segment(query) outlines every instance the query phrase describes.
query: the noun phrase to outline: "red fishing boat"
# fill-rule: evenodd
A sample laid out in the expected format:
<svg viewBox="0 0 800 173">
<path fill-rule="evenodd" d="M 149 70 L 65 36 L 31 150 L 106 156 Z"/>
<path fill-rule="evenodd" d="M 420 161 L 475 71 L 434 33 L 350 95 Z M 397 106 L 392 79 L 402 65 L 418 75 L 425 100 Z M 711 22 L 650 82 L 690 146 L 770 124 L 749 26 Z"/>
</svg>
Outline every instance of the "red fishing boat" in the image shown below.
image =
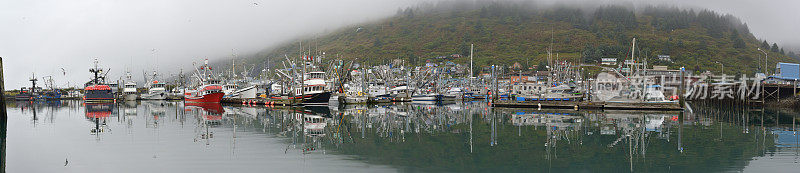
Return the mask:
<svg viewBox="0 0 800 173">
<path fill-rule="evenodd" d="M 87 86 L 84 90 L 84 100 L 87 102 L 109 102 L 114 101 L 114 96 L 113 96 L 111 87 L 107 85 L 89 85 L 91 86 Z"/>
<path fill-rule="evenodd" d="M 190 91 L 184 92 L 185 101 L 189 102 L 208 103 L 220 103 L 220 102 L 224 95 L 222 91 L 222 85 L 214 84 L 201 85 L 197 90 Z"/>
</svg>

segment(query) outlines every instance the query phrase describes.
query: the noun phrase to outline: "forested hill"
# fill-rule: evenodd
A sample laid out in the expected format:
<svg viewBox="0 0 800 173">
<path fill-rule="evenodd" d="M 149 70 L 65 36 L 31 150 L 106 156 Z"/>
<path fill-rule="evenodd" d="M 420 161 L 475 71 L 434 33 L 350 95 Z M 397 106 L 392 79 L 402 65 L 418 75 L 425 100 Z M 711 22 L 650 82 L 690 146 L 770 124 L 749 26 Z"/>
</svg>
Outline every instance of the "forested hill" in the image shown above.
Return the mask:
<svg viewBox="0 0 800 173">
<path fill-rule="evenodd" d="M 523 67 L 541 64 L 546 61 L 547 50 L 552 45 L 554 56 L 557 52 L 560 59 L 576 62 L 595 63 L 606 57 L 623 59 L 630 56 L 631 39 L 636 38 L 637 57 L 647 57 L 650 64 L 665 65 L 675 68 L 683 66 L 692 71 L 718 71 L 722 68 L 720 63 L 724 64 L 727 74 L 752 74 L 764 65 L 764 54 L 756 50 L 761 47 L 769 53 L 769 69 L 774 69 L 775 62 L 796 62 L 794 53 L 786 52 L 777 45 L 758 39 L 750 33 L 748 27 L 734 16 L 722 15 L 712 11 L 649 7 L 637 10 L 619 6 L 604 6 L 591 9 L 582 9 L 565 6 L 554 8 L 539 8 L 509 3 L 490 3 L 462 8 L 456 5 L 399 9 L 396 15 L 383 20 L 344 28 L 315 38 L 301 39 L 259 52 L 252 62 L 262 62 L 269 57 L 275 62 L 283 60 L 284 55 L 299 56 L 299 44 L 302 40 L 304 49 L 314 52 L 326 52 L 328 57 L 339 56 L 346 59 L 353 59 L 372 64 L 384 63 L 399 58 L 414 64 L 421 64 L 427 61 L 452 61 L 456 63 L 468 63 L 470 44 L 475 44 L 475 60 L 476 67 L 494 64 L 509 65 L 519 61 Z M 658 61 L 656 55 L 670 55 L 673 62 Z M 462 58 L 440 59 L 435 57 L 461 54 Z"/>
</svg>

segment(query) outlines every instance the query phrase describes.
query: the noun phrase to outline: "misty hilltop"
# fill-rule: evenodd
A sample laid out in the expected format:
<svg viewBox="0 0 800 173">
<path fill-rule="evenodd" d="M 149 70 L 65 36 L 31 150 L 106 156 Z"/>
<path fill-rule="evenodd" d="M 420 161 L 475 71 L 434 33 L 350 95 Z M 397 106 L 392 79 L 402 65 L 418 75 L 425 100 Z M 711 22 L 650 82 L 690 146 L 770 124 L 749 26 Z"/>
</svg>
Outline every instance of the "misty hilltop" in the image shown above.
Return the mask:
<svg viewBox="0 0 800 173">
<path fill-rule="evenodd" d="M 553 55 L 572 62 L 598 63 L 602 57 L 624 59 L 630 56 L 632 39 L 636 38 L 636 57 L 647 58 L 652 65 L 666 65 L 673 69 L 683 67 L 696 72 L 722 70 L 718 63 L 723 63 L 728 74 L 752 74 L 764 66 L 764 54 L 756 49 L 760 48 L 769 52 L 769 69 L 773 69 L 776 62 L 797 62 L 797 55 L 793 52 L 784 51 L 779 45 L 763 40 L 758 40 L 738 18 L 708 10 L 682 9 L 671 7 L 648 7 L 635 10 L 631 7 L 611 5 L 583 8 L 564 6 L 543 8 L 528 4 L 504 3 L 469 4 L 441 3 L 436 5 L 399 9 L 394 16 L 378 21 L 350 26 L 319 36 L 300 39 L 261 51 L 248 61 L 255 62 L 269 61 L 276 62 L 284 60 L 284 55 L 291 57 L 300 56 L 300 42 L 305 52 L 326 52 L 328 57 L 337 57 L 372 64 L 387 63 L 394 59 L 402 59 L 409 63 L 417 65 L 427 62 L 452 61 L 456 63 L 468 63 L 470 44 L 475 46 L 474 57 L 476 68 L 493 64 L 510 65 L 519 62 L 523 66 L 534 66 L 546 61 L 547 51 L 551 46 Z M 672 62 L 657 60 L 657 55 L 671 55 Z M 435 57 L 450 56 L 455 54 L 462 55 L 461 58 L 440 59 Z"/>
</svg>

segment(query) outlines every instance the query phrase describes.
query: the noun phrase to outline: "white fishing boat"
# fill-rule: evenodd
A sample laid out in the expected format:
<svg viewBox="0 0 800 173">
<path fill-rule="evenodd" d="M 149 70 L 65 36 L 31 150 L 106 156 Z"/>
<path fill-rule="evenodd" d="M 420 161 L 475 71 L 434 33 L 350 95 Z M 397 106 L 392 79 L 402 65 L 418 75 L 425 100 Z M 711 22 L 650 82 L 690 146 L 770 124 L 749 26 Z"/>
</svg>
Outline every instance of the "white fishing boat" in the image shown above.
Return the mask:
<svg viewBox="0 0 800 173">
<path fill-rule="evenodd" d="M 136 86 L 137 85 L 133 82 L 126 82 L 123 89 L 124 100 L 128 100 L 129 101 L 133 100 L 137 100 L 139 95 L 138 94 Z"/>
<path fill-rule="evenodd" d="M 442 95 L 434 93 L 420 93 L 422 94 L 418 94 L 412 95 L 411 100 L 414 101 L 441 101 L 442 97 Z"/>
<path fill-rule="evenodd" d="M 241 87 L 237 84 L 228 84 L 224 86 L 223 91 L 225 94 L 224 98 L 232 98 L 245 99 L 249 99 L 256 98 L 257 96 L 257 90 L 255 85 L 253 85 L 246 87 Z"/>
<path fill-rule="evenodd" d="M 141 95 L 141 99 L 148 100 L 162 100 L 166 99 L 167 95 L 166 88 L 165 89 L 166 84 L 162 82 L 155 80 L 150 83 L 149 82 L 148 92 L 144 94 Z"/>
<path fill-rule="evenodd" d="M 148 84 L 147 93 L 141 94 L 141 99 L 146 100 L 164 100 L 168 97 L 168 93 L 166 89 L 166 83 L 157 80 L 158 73 L 154 72 L 151 78 L 150 82 L 148 82 Z"/>
<path fill-rule="evenodd" d="M 387 88 L 383 82 L 372 82 L 368 84 L 367 92 L 368 94 L 368 102 L 373 103 L 386 103 L 391 102 L 391 97 L 388 93 Z"/>
<path fill-rule="evenodd" d="M 520 83 L 512 86 L 513 93 L 516 97 L 517 101 L 579 101 L 585 96 L 581 93 L 577 92 L 571 87 L 565 84 L 554 86 L 549 85 L 546 83 Z"/>
<path fill-rule="evenodd" d="M 132 100 L 137 100 L 139 96 L 137 91 L 137 87 L 135 82 L 132 79 L 130 72 L 129 71 L 126 75 L 126 81 L 124 85 L 123 92 L 124 101 L 125 100 L 129 101 Z"/>
<path fill-rule="evenodd" d="M 414 90 L 416 88 L 405 86 L 407 85 L 401 85 L 403 86 L 398 86 L 393 88 L 389 90 L 389 94 L 391 98 L 392 96 L 393 101 L 411 101 L 411 94 Z"/>
<path fill-rule="evenodd" d="M 455 87 L 448 89 L 443 95 L 442 100 L 445 101 L 459 101 L 464 99 L 464 93 L 462 89 L 457 87 Z"/>
<path fill-rule="evenodd" d="M 363 91 L 363 87 L 355 85 L 345 84 L 344 83 L 344 88 L 346 88 L 344 95 L 344 102 L 348 104 L 360 104 L 367 103 L 368 100 L 367 93 Z"/>
</svg>

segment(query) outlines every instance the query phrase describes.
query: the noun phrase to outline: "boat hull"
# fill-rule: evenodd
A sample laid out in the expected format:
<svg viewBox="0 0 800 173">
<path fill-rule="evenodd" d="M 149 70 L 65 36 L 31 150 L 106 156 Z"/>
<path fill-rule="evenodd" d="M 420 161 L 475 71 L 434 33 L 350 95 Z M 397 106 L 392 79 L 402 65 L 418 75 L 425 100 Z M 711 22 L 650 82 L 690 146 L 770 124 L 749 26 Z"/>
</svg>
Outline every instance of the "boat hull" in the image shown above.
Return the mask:
<svg viewBox="0 0 800 173">
<path fill-rule="evenodd" d="M 151 93 L 143 94 L 141 97 L 141 99 L 146 100 L 165 100 L 168 94 L 165 92 L 155 92 Z"/>
<path fill-rule="evenodd" d="M 189 96 L 185 96 L 185 100 L 186 102 L 205 103 L 220 103 L 224 95 L 224 93 L 220 92 L 218 93 L 213 93 L 202 95 L 195 97 Z"/>
<path fill-rule="evenodd" d="M 15 96 L 15 100 L 33 100 L 31 95 L 27 94 L 20 94 Z"/>
<path fill-rule="evenodd" d="M 108 90 L 104 92 L 103 91 L 99 91 L 87 92 L 84 96 L 84 100 L 87 102 L 111 102 L 115 100 L 114 96 L 113 95 L 110 90 Z"/>
<path fill-rule="evenodd" d="M 412 101 L 441 101 L 442 97 L 441 95 L 416 95 L 411 97 Z"/>
<path fill-rule="evenodd" d="M 329 103 L 331 95 L 331 92 L 323 92 L 321 93 L 309 94 L 304 96 L 302 104 L 309 105 L 326 105 Z"/>
<path fill-rule="evenodd" d="M 139 97 L 138 96 L 137 94 L 127 94 L 124 96 L 124 100 L 130 101 L 135 100 Z"/>
<path fill-rule="evenodd" d="M 256 98 L 257 94 L 257 90 L 255 86 L 250 86 L 252 87 L 249 87 L 234 91 L 224 96 L 226 98 L 230 98 L 247 99 L 251 99 Z"/>
<path fill-rule="evenodd" d="M 365 103 L 367 102 L 367 98 L 363 96 L 360 97 L 356 96 L 354 97 L 344 97 L 344 102 L 347 104 L 354 104 Z"/>
</svg>

